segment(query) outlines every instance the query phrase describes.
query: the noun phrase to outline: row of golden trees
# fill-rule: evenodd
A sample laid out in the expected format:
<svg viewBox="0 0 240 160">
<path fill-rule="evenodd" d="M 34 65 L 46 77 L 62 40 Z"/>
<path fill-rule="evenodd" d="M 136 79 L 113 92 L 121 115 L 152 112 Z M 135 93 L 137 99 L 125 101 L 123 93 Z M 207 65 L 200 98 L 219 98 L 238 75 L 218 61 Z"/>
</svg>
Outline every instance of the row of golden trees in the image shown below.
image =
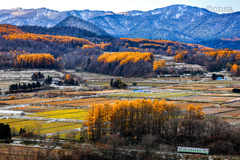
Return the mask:
<svg viewBox="0 0 240 160">
<path fill-rule="evenodd" d="M 85 39 L 73 37 L 67 36 L 63 36 L 45 35 L 41 34 L 27 33 L 14 33 L 12 34 L 2 36 L 7 40 L 23 39 L 24 40 L 32 40 L 40 42 L 53 42 L 61 44 L 76 45 L 93 45 L 95 44 Z"/>
<path fill-rule="evenodd" d="M 87 128 L 88 135 L 90 139 L 99 140 L 103 136 L 109 134 L 120 134 L 120 136 L 136 138 L 137 139 L 144 135 L 151 134 L 153 135 L 158 134 L 163 134 L 165 126 L 164 123 L 167 121 L 174 119 L 179 119 L 183 118 L 183 114 L 180 114 L 180 110 L 172 103 L 168 102 L 164 100 L 156 100 L 136 99 L 138 100 L 126 101 L 117 101 L 113 104 L 105 103 L 107 104 L 94 104 L 90 107 L 88 115 L 86 119 L 85 125 Z M 204 114 L 200 106 L 195 107 L 191 105 L 188 107 L 189 117 L 196 117 L 201 118 Z"/>
<path fill-rule="evenodd" d="M 16 60 L 15 58 L 14 63 L 15 67 L 22 68 L 54 68 L 55 63 L 55 59 L 54 59 L 53 55 L 45 53 L 41 53 L 37 54 L 25 54 L 17 55 Z"/>
<path fill-rule="evenodd" d="M 4 24 L 0 24 L 0 35 L 4 35 L 9 34 L 18 33 L 19 34 L 24 32 L 22 31 L 17 27 L 12 25 Z"/>
<path fill-rule="evenodd" d="M 98 57 L 98 61 L 101 62 L 105 63 L 108 62 L 108 63 L 119 62 L 120 65 L 122 65 L 132 62 L 130 63 L 135 63 L 141 60 L 148 61 L 152 61 L 153 59 L 153 53 L 147 52 L 142 53 L 140 52 L 116 52 L 112 53 L 106 53 Z M 161 61 L 157 61 L 153 62 L 153 71 L 160 70 L 166 67 L 166 63 L 165 60 L 159 60 Z"/>
<path fill-rule="evenodd" d="M 145 53 L 137 52 L 116 52 L 112 53 L 106 53 L 100 56 L 99 55 L 98 61 L 106 63 L 106 62 L 110 63 L 115 62 L 120 62 L 120 65 L 126 64 L 130 62 L 135 63 L 141 60 L 144 60 L 145 62 L 154 60 L 153 59 L 153 53 L 149 52 L 143 52 Z"/>
</svg>

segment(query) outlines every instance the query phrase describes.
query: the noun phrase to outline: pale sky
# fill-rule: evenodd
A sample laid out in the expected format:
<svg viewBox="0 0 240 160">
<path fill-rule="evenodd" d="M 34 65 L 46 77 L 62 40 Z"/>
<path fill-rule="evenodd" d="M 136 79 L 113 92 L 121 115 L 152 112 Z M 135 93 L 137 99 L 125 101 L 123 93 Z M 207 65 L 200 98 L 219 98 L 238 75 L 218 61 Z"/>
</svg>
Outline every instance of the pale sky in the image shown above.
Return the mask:
<svg viewBox="0 0 240 160">
<path fill-rule="evenodd" d="M 146 11 L 171 5 L 176 4 L 182 4 L 200 7 L 205 8 L 211 6 L 210 8 L 217 7 L 227 7 L 231 9 L 235 12 L 240 10 L 240 0 L 5 0 L 0 4 L 0 9 L 10 9 L 14 8 L 19 7 L 26 9 L 35 8 L 40 8 L 44 7 L 50 9 L 61 11 L 74 10 L 82 10 L 86 9 L 93 10 L 97 10 L 112 11 L 116 13 L 133 10 L 139 10 Z"/>
</svg>

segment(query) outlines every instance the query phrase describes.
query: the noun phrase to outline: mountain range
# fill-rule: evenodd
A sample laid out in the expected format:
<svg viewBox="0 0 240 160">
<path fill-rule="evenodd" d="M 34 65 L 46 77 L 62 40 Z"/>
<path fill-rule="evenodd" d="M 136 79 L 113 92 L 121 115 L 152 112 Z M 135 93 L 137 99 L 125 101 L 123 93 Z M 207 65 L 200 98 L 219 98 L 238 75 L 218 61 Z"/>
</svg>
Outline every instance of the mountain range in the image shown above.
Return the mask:
<svg viewBox="0 0 240 160">
<path fill-rule="evenodd" d="M 88 31 L 92 32 L 98 35 L 108 35 L 108 33 L 107 33 L 102 29 L 97 26 L 82 19 L 74 16 L 70 16 L 66 18 L 54 26 L 55 27 L 74 27 L 84 29 Z"/>
<path fill-rule="evenodd" d="M 214 13 L 202 8 L 183 5 L 174 5 L 147 11 L 141 11 L 135 10 L 126 12 L 116 13 L 109 11 L 92 11 L 88 10 L 56 11 L 44 8 L 34 9 L 26 9 L 18 8 L 6 10 L 0 10 L 0 24 L 10 24 L 19 26 L 24 25 L 34 25 L 46 27 L 63 26 L 72 26 L 82 28 L 100 35 L 108 34 L 115 37 L 141 38 L 154 39 L 163 39 L 191 43 L 199 43 L 202 41 L 206 42 L 218 39 L 225 39 L 235 37 L 240 37 L 240 12 L 238 12 L 223 14 Z"/>
</svg>

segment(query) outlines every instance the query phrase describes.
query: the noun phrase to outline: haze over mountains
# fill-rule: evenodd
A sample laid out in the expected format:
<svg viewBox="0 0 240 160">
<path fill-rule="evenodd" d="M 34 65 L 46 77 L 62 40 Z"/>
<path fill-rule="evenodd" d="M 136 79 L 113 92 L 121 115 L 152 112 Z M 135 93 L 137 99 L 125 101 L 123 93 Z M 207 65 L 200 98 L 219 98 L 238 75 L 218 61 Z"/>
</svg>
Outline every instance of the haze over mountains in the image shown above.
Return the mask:
<svg viewBox="0 0 240 160">
<path fill-rule="evenodd" d="M 164 39 L 192 43 L 199 43 L 202 41 L 211 41 L 216 39 L 225 38 L 240 37 L 240 12 L 237 12 L 225 14 L 220 14 L 214 13 L 202 8 L 182 5 L 174 5 L 144 12 L 142 11 L 131 11 L 119 13 L 114 13 L 110 11 L 94 11 L 86 10 L 78 11 L 76 10 L 60 12 L 44 8 L 34 9 L 24 9 L 18 8 L 7 10 L 0 10 L 0 23 L 3 24 L 5 23 L 15 25 L 32 25 L 52 27 L 56 25 L 59 26 L 72 26 L 82 28 L 100 35 L 108 33 L 109 35 L 117 37 L 139 38 L 158 39 Z M 235 43 L 233 40 L 229 43 Z"/>
</svg>

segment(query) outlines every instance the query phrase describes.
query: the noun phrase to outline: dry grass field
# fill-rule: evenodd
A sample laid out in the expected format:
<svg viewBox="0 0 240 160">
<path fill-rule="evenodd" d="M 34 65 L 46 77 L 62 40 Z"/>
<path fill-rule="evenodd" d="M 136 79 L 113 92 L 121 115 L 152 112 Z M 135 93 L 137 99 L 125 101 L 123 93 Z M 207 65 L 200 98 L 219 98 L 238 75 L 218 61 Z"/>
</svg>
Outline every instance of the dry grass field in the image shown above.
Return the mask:
<svg viewBox="0 0 240 160">
<path fill-rule="evenodd" d="M 234 100 L 238 99 L 238 97 L 218 97 L 202 96 L 196 96 L 192 97 L 180 98 L 179 100 L 191 102 L 202 102 L 217 103 L 221 103 Z"/>
<path fill-rule="evenodd" d="M 56 101 L 61 100 L 68 99 L 70 98 L 62 98 L 58 97 L 56 98 L 33 98 L 21 99 L 9 100 L 3 101 L 0 103 L 10 104 L 8 105 L 21 104 L 32 104 L 45 102 L 52 101 Z"/>
<path fill-rule="evenodd" d="M 218 116 L 222 117 L 235 118 L 239 118 L 240 121 L 240 109 L 239 109 L 237 110 L 236 110 L 229 112 L 218 114 Z"/>
<path fill-rule="evenodd" d="M 231 92 L 233 91 L 231 90 L 235 88 L 215 88 L 213 89 L 207 89 L 210 91 L 220 91 Z"/>
<path fill-rule="evenodd" d="M 170 89 L 183 90 L 205 90 L 208 88 L 200 87 L 193 87 L 189 86 L 183 87 L 184 86 L 180 87 L 182 86 L 178 86 L 174 87 L 166 87 L 168 88 L 165 87 L 164 89 Z"/>
<path fill-rule="evenodd" d="M 219 114 L 220 113 L 233 111 L 235 109 L 230 108 L 216 107 L 212 107 L 210 108 L 203 108 L 203 112 L 206 114 L 211 114 L 209 115 L 215 114 Z"/>
<path fill-rule="evenodd" d="M 200 94 L 203 96 L 216 97 L 239 97 L 240 99 L 240 94 L 229 93 L 227 94 L 211 93 L 212 94 L 208 93 Z"/>
<path fill-rule="evenodd" d="M 239 102 L 235 102 L 226 104 L 227 107 L 233 107 L 240 108 L 240 102 L 238 101 Z"/>
<path fill-rule="evenodd" d="M 43 106 L 28 106 L 24 107 L 18 107 L 12 109 L 14 110 L 27 110 L 39 108 L 46 108 Z"/>
<path fill-rule="evenodd" d="M 90 98 L 86 99 L 82 99 L 74 100 L 63 101 L 53 102 L 41 103 L 45 105 L 61 106 L 88 106 L 93 104 L 102 103 L 100 104 L 107 103 L 114 103 L 115 101 L 116 100 L 112 100 L 107 98 Z"/>
<path fill-rule="evenodd" d="M 202 108 L 211 106 L 215 106 L 217 104 L 207 103 L 179 103 L 181 104 L 176 104 L 176 107 L 180 108 L 182 110 L 186 110 L 187 109 L 189 105 L 191 105 L 195 106 L 195 107 L 199 105 L 199 106 L 203 107 Z"/>
</svg>

